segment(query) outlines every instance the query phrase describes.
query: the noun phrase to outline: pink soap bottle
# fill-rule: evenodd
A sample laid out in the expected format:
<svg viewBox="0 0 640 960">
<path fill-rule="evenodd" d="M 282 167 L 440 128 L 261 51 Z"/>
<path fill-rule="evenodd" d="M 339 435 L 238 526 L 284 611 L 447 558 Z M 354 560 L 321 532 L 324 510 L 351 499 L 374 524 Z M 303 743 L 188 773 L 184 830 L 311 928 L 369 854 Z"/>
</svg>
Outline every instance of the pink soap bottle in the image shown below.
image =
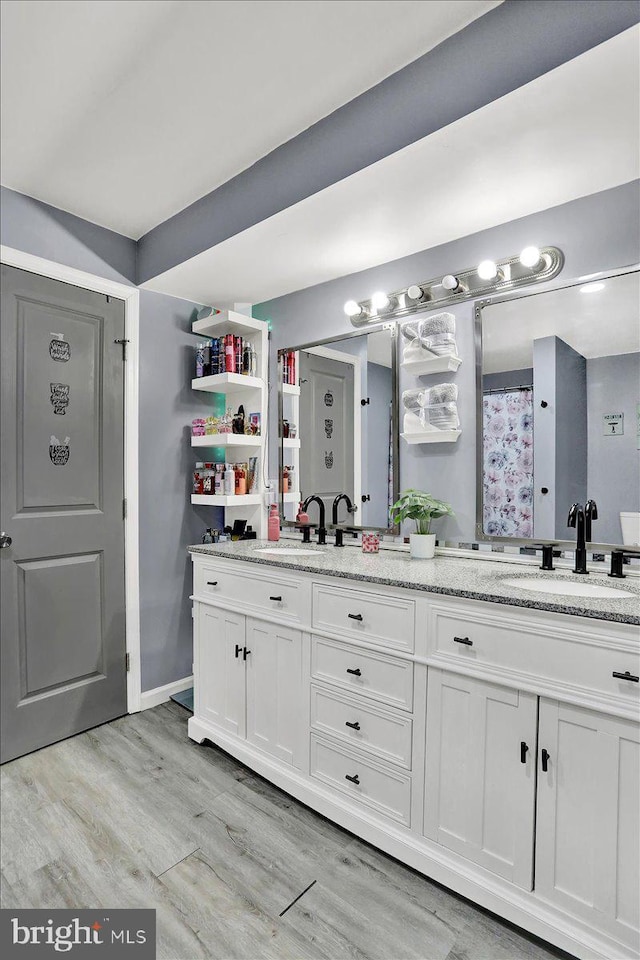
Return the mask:
<svg viewBox="0 0 640 960">
<path fill-rule="evenodd" d="M 268 541 L 278 541 L 280 538 L 280 518 L 277 504 L 273 503 L 270 507 L 268 519 Z"/>
</svg>

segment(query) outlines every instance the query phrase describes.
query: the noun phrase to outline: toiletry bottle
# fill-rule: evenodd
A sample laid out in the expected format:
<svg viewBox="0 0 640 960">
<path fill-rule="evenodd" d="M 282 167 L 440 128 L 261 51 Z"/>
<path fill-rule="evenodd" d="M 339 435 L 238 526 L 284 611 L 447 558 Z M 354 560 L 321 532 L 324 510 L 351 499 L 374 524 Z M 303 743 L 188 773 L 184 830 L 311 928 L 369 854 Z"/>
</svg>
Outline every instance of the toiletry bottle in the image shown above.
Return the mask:
<svg viewBox="0 0 640 960">
<path fill-rule="evenodd" d="M 252 343 L 250 345 L 250 375 L 256 378 L 257 374 L 257 354 L 255 349 Z"/>
<path fill-rule="evenodd" d="M 296 473 L 294 465 L 290 465 L 288 469 L 289 477 L 289 492 L 296 492 Z"/>
<path fill-rule="evenodd" d="M 203 493 L 203 476 L 204 464 L 198 461 L 195 465 L 195 469 L 193 475 L 193 493 L 198 495 Z"/>
<path fill-rule="evenodd" d="M 225 372 L 230 373 L 235 373 L 235 340 L 234 335 L 230 334 L 225 337 Z"/>
<path fill-rule="evenodd" d="M 280 521 L 277 504 L 273 503 L 270 508 L 268 520 L 268 541 L 278 541 L 280 538 Z"/>
<path fill-rule="evenodd" d="M 299 506 L 298 513 L 296 517 L 296 523 L 303 525 L 309 524 L 309 516 L 305 511 L 303 505 L 303 501 L 300 501 Z"/>
<path fill-rule="evenodd" d="M 204 343 L 198 343 L 196 347 L 195 354 L 195 377 L 199 378 L 203 376 L 204 362 Z"/>
<path fill-rule="evenodd" d="M 288 467 L 284 465 L 282 476 L 282 493 L 285 494 L 289 492 L 289 476 Z"/>
<path fill-rule="evenodd" d="M 214 480 L 214 491 L 215 495 L 224 495 L 224 464 L 216 464 Z"/>
<path fill-rule="evenodd" d="M 235 473 L 231 464 L 226 464 L 224 476 L 224 492 L 226 496 L 235 495 Z"/>
</svg>

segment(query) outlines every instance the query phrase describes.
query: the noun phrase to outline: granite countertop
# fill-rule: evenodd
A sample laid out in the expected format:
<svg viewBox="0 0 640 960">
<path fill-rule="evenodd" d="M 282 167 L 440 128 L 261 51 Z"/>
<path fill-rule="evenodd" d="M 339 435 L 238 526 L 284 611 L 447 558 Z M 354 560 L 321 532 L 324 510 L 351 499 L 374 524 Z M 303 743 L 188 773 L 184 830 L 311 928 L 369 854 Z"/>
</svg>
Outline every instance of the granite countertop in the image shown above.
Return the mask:
<svg viewBox="0 0 640 960">
<path fill-rule="evenodd" d="M 335 548 L 332 544 L 325 547 L 305 546 L 292 542 L 273 543 L 255 540 L 189 546 L 189 553 L 226 558 L 375 584 L 426 591 L 430 593 L 461 597 L 604 620 L 640 625 L 640 582 L 631 576 L 621 580 L 611 580 L 603 573 L 592 573 L 587 577 L 575 575 L 569 570 L 541 571 L 538 566 L 438 556 L 431 560 L 412 560 L 407 552 L 381 550 L 378 555 L 365 554 L 355 547 Z M 633 597 L 584 598 L 569 595 L 535 592 L 503 583 L 507 579 L 523 577 L 552 578 L 556 581 L 572 581 L 620 589 L 632 593 Z M 255 551 L 267 548 L 278 552 L 270 554 L 260 554 Z M 292 551 L 301 552 L 297 557 Z"/>
</svg>

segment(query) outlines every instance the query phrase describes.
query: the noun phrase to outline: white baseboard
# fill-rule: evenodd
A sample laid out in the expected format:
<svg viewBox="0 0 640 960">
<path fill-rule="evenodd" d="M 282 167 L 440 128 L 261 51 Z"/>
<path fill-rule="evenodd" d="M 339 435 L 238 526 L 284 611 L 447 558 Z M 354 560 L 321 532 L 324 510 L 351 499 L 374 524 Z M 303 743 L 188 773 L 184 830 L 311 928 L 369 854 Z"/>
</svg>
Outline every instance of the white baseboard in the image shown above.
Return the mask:
<svg viewBox="0 0 640 960">
<path fill-rule="evenodd" d="M 169 701 L 172 695 L 179 693 L 193 686 L 193 676 L 191 675 L 182 679 L 147 691 L 143 691 L 140 698 L 140 709 L 145 710 Z"/>
</svg>

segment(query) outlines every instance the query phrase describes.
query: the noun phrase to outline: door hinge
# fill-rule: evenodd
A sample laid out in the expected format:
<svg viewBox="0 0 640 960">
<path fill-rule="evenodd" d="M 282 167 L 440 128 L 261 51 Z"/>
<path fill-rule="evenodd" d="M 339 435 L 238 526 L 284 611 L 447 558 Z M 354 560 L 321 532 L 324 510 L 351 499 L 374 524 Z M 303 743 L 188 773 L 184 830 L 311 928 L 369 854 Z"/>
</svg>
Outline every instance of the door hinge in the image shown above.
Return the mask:
<svg viewBox="0 0 640 960">
<path fill-rule="evenodd" d="M 130 672 L 130 654 L 128 651 L 125 655 L 125 660 L 126 672 Z"/>
<path fill-rule="evenodd" d="M 123 361 L 127 361 L 127 345 L 130 341 L 127 339 L 122 338 L 116 339 L 114 341 L 115 344 L 120 344 L 122 347 L 122 357 Z"/>
<path fill-rule="evenodd" d="M 123 520 L 126 519 L 127 515 L 127 499 L 123 497 L 122 504 L 122 516 Z"/>
</svg>

